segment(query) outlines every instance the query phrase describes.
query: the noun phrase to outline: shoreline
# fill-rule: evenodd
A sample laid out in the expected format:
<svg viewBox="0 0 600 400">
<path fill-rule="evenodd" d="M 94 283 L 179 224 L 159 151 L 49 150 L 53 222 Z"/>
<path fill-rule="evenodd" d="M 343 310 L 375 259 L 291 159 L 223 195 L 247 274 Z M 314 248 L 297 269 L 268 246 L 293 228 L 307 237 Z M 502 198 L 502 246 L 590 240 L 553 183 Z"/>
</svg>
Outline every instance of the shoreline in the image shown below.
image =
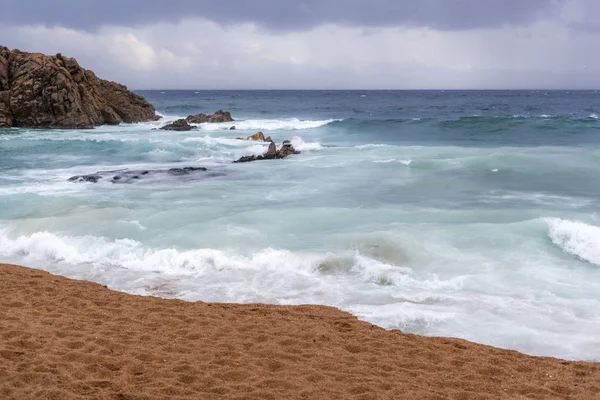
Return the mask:
<svg viewBox="0 0 600 400">
<path fill-rule="evenodd" d="M 287 306 L 256 304 L 226 304 L 195 302 L 139 296 L 110 290 L 99 284 L 56 276 L 44 271 L 0 263 L 0 377 L 0 397 L 8 399 L 53 398 L 59 399 L 102 398 L 123 400 L 172 398 L 265 399 L 314 398 L 399 399 L 490 398 L 591 399 L 600 397 L 600 363 L 572 361 L 532 356 L 457 339 L 426 337 L 387 330 L 360 320 L 350 314 L 329 306 Z"/>
</svg>

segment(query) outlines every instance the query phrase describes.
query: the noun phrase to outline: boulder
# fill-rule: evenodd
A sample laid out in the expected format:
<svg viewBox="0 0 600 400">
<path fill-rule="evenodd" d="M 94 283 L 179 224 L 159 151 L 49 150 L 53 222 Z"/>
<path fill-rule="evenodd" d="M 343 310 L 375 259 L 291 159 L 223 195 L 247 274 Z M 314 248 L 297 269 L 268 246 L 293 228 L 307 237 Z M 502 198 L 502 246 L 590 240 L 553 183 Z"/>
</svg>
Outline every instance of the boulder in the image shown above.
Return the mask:
<svg viewBox="0 0 600 400">
<path fill-rule="evenodd" d="M 84 175 L 74 176 L 68 179 L 68 181 L 73 182 L 88 182 L 95 183 L 99 180 L 102 179 L 102 176 L 98 174 L 92 174 L 88 175 Z"/>
<path fill-rule="evenodd" d="M 166 125 L 160 128 L 160 129 L 164 130 L 181 131 L 189 131 L 196 128 L 192 126 L 188 123 L 186 119 L 178 119 L 173 122 Z"/>
<path fill-rule="evenodd" d="M 27 53 L 0 46 L 0 127 L 57 128 L 89 128 L 100 125 L 152 121 L 158 119 L 154 107 L 141 96 L 130 91 L 125 86 L 98 78 L 92 71 L 82 68 L 75 59 L 66 57 L 60 54 L 50 56 L 37 53 Z"/>
<path fill-rule="evenodd" d="M 277 151 L 276 158 L 281 159 L 282 159 L 290 155 L 300 154 L 301 152 L 294 149 L 294 148 L 289 140 L 285 140 L 287 141 L 284 141 L 280 149 Z"/>
<path fill-rule="evenodd" d="M 236 126 L 232 126 L 228 129 L 232 130 L 236 130 Z"/>
<path fill-rule="evenodd" d="M 234 121 L 231 116 L 230 112 L 227 112 L 222 110 L 218 110 L 213 114 L 208 115 L 201 113 L 194 115 L 190 115 L 186 118 L 189 123 L 213 123 L 232 122 Z"/>
<path fill-rule="evenodd" d="M 256 133 L 245 138 L 240 137 L 236 137 L 236 140 L 259 141 L 264 142 L 273 142 L 270 136 L 266 138 L 265 138 L 263 133 L 264 132 L 260 131 Z"/>
<path fill-rule="evenodd" d="M 269 145 L 267 152 L 264 154 L 264 158 L 267 159 L 273 159 L 277 157 L 277 153 L 276 144 L 273 142 L 272 141 Z"/>
<path fill-rule="evenodd" d="M 262 155 L 258 155 L 244 156 L 233 162 L 236 163 L 243 163 L 260 160 L 277 159 L 281 159 L 285 158 L 290 155 L 300 154 L 301 152 L 294 149 L 294 148 L 289 140 L 285 140 L 279 150 L 276 149 L 276 144 L 273 142 L 270 143 L 267 151 Z"/>
</svg>

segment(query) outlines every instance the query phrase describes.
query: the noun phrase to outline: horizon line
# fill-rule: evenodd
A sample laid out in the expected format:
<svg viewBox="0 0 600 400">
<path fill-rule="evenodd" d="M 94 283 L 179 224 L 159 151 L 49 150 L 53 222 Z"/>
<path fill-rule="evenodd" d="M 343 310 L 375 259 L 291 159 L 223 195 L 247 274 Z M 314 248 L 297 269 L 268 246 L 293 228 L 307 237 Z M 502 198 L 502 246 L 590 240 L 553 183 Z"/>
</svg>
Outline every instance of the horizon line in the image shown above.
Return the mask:
<svg viewBox="0 0 600 400">
<path fill-rule="evenodd" d="M 585 89 L 575 88 L 554 88 L 550 89 L 540 88 L 504 89 L 494 88 L 496 89 L 271 89 L 267 88 L 239 89 L 232 88 L 225 89 L 221 88 L 203 89 L 172 89 L 158 88 L 144 89 L 136 88 L 130 90 L 139 91 L 404 91 L 408 92 L 421 91 L 436 91 L 440 92 L 449 91 L 524 91 L 599 91 L 600 88 L 589 88 Z"/>
</svg>

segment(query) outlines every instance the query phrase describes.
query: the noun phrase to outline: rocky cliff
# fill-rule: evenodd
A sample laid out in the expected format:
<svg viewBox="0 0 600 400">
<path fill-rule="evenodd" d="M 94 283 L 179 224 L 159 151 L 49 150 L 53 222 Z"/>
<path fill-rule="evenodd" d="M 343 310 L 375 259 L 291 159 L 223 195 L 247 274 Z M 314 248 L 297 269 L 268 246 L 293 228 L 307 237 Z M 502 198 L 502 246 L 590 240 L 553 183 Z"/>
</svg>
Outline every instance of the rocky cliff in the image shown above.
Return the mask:
<svg viewBox="0 0 600 400">
<path fill-rule="evenodd" d="M 0 46 L 0 127 L 65 128 L 88 128 L 99 125 L 140 122 L 158 119 L 154 107 L 141 96 L 128 90 L 126 86 L 98 78 L 92 71 L 82 68 L 75 59 L 60 55 L 50 56 L 37 53 L 27 53 Z"/>
</svg>

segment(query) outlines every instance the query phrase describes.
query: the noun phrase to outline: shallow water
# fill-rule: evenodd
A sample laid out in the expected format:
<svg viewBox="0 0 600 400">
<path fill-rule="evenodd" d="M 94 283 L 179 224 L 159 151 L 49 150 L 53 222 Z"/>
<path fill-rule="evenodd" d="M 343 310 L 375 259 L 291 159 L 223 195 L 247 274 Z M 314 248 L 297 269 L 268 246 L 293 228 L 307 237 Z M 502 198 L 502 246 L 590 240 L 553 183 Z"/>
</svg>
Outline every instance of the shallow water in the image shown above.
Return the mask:
<svg viewBox="0 0 600 400">
<path fill-rule="evenodd" d="M 600 175 L 600 93 L 555 91 L 457 92 L 336 92 L 318 91 L 262 92 L 152 91 L 143 93 L 165 117 L 164 121 L 80 131 L 0 130 L 0 255 L 3 260 L 37 267 L 71 277 L 90 279 L 127 292 L 171 296 L 189 300 L 289 304 L 314 303 L 334 305 L 381 326 L 427 335 L 454 336 L 529 353 L 573 359 L 600 360 Z M 212 174 L 179 177 L 160 174 L 128 184 L 67 182 L 69 176 L 113 170 L 159 170 L 186 166 L 206 166 Z M 264 144 L 232 140 L 262 130 L 279 143 L 288 138 L 303 154 L 282 160 L 232 165 L 233 159 L 267 150 Z M 235 123 L 199 126 L 201 130 L 181 133 L 153 130 L 167 121 L 196 112 L 211 112 L 221 108 L 232 111 Z"/>
</svg>

